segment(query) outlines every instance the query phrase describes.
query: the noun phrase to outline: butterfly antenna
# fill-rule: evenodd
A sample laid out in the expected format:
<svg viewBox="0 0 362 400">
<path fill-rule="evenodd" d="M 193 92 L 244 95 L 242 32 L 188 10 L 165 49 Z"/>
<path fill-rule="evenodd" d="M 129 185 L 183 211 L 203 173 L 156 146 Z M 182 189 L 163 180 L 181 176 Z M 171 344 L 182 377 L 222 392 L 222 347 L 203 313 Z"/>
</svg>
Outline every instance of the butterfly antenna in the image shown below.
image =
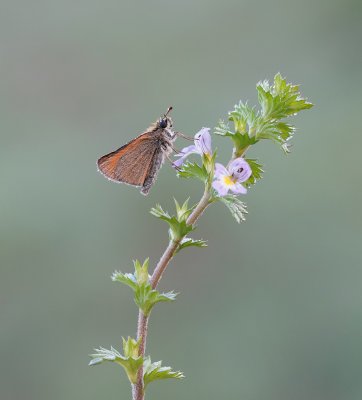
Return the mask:
<svg viewBox="0 0 362 400">
<path fill-rule="evenodd" d="M 164 117 L 168 117 L 166 116 L 172 111 L 173 107 L 171 106 L 170 106 L 167 111 L 164 115 Z"/>
</svg>

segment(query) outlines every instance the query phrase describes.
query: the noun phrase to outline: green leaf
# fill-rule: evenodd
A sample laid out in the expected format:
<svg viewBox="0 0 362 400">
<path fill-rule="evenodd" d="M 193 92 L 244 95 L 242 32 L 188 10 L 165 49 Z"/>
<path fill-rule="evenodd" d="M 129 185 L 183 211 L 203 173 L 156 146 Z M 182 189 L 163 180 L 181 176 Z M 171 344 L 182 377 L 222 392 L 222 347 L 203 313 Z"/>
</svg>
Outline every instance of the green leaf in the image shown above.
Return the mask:
<svg viewBox="0 0 362 400">
<path fill-rule="evenodd" d="M 161 293 L 156 290 L 152 288 L 150 284 L 146 285 L 143 285 L 137 288 L 135 292 L 135 302 L 145 315 L 149 315 L 154 305 L 160 302 L 169 302 L 175 300 L 177 294 L 173 292 Z"/>
<path fill-rule="evenodd" d="M 262 166 L 261 164 L 257 163 L 258 162 L 254 159 L 245 159 L 248 163 L 252 171 L 252 174 L 247 181 L 243 182 L 243 185 L 247 187 L 249 187 L 254 184 L 260 179 L 262 178 L 263 171 Z"/>
<path fill-rule="evenodd" d="M 106 361 L 117 362 L 118 364 L 118 359 L 122 359 L 122 363 L 125 359 L 119 352 L 112 347 L 111 346 L 111 350 L 108 350 L 102 347 L 98 348 L 100 349 L 94 349 L 97 353 L 90 355 L 93 358 L 89 363 L 90 366 L 96 365 L 102 363 Z"/>
<path fill-rule="evenodd" d="M 127 338 L 127 340 L 122 337 L 123 350 L 125 357 L 127 357 L 138 358 L 139 352 L 139 350 L 140 340 L 136 341 L 136 340 L 130 337 Z"/>
<path fill-rule="evenodd" d="M 175 241 L 181 240 L 185 236 L 195 228 L 191 225 L 188 225 L 186 221 L 191 212 L 192 212 L 193 208 L 188 208 L 188 199 L 181 207 L 175 199 L 176 211 L 177 215 L 171 217 L 168 213 L 164 211 L 160 205 L 155 205 L 157 206 L 151 209 L 151 214 L 165 221 L 169 224 L 170 230 L 170 238 Z"/>
<path fill-rule="evenodd" d="M 229 112 L 229 121 L 234 121 L 234 129 L 235 133 L 239 133 L 242 135 L 248 135 L 250 138 L 254 136 L 255 127 L 260 123 L 260 117 L 259 113 L 255 109 L 255 107 L 251 107 L 246 103 L 242 103 L 240 100 L 239 104 L 234 106 L 234 111 Z"/>
<path fill-rule="evenodd" d="M 204 164 L 201 166 L 196 163 L 190 162 L 186 162 L 188 163 L 183 164 L 181 168 L 178 172 L 178 176 L 182 178 L 195 178 L 200 180 L 205 183 L 208 179 L 209 175 L 206 168 Z"/>
<path fill-rule="evenodd" d="M 105 362 L 112 362 L 122 366 L 125 370 L 128 377 L 131 383 L 135 384 L 137 381 L 137 376 L 139 368 L 143 365 L 143 357 L 130 357 L 123 356 L 116 350 L 112 346 L 110 350 L 100 347 L 99 349 L 95 349 L 96 353 L 91 355 L 92 359 L 89 363 L 90 366 L 96 365 Z M 132 341 L 135 342 L 133 338 Z"/>
<path fill-rule="evenodd" d="M 138 260 L 134 261 L 135 274 L 127 273 L 123 274 L 122 272 L 118 271 L 114 272 L 111 277 L 112 281 L 117 281 L 131 287 L 132 290 L 136 290 L 139 285 L 143 285 L 149 282 L 150 277 L 148 271 L 149 259 L 147 258 L 142 265 Z"/>
<path fill-rule="evenodd" d="M 134 266 L 135 270 L 134 277 L 136 278 L 138 285 L 144 285 L 148 283 L 150 279 L 150 277 L 148 273 L 149 259 L 147 258 L 141 266 L 140 262 L 138 260 L 134 261 Z"/>
<path fill-rule="evenodd" d="M 219 198 L 220 201 L 225 204 L 230 211 L 233 216 L 238 223 L 245 221 L 245 215 L 247 212 L 246 208 L 246 204 L 241 201 L 240 201 L 238 197 L 233 195 L 227 195 Z"/>
<path fill-rule="evenodd" d="M 112 275 L 111 278 L 113 282 L 117 281 L 126 285 L 130 287 L 134 290 L 136 289 L 138 285 L 136 277 L 133 274 L 129 273 L 123 274 L 123 273 L 119 271 L 115 271 Z"/>
<path fill-rule="evenodd" d="M 226 123 L 221 119 L 220 119 L 217 126 L 214 129 L 214 133 L 220 136 L 228 136 L 233 134 L 233 132 L 231 132 L 228 123 Z"/>
<path fill-rule="evenodd" d="M 192 208 L 189 208 L 188 205 L 189 197 L 183 204 L 181 207 L 175 198 L 174 200 L 176 209 L 176 216 L 178 221 L 186 221 L 192 211 Z"/>
<path fill-rule="evenodd" d="M 301 96 L 298 85 L 289 84 L 279 73 L 275 75 L 273 84 L 271 86 L 266 80 L 257 84 L 258 99 L 261 106 L 261 111 L 257 111 L 254 107 L 251 107 L 246 103 L 241 102 L 235 106 L 233 111 L 229 112 L 228 119 L 234 123 L 234 131 L 231 131 L 229 125 L 221 121 L 215 129 L 216 134 L 229 137 L 233 140 L 234 148 L 234 157 L 238 157 L 242 156 L 250 145 L 256 144 L 259 140 L 266 139 L 271 140 L 280 145 L 285 152 L 289 152 L 287 141 L 292 137 L 295 131 L 294 126 L 287 123 L 282 120 L 303 110 L 311 108 L 314 105 Z"/>
<path fill-rule="evenodd" d="M 207 242 L 202 240 L 193 240 L 195 239 L 185 237 L 180 243 L 179 248 L 178 246 L 177 252 L 187 247 L 207 247 Z"/>
<path fill-rule="evenodd" d="M 236 157 L 242 156 L 246 149 L 250 146 L 258 142 L 258 140 L 254 133 L 257 120 L 255 110 L 240 102 L 237 106 L 236 104 L 233 112 L 229 112 L 229 120 L 234 122 L 235 132 L 231 132 L 228 125 L 226 125 L 222 120 L 215 129 L 215 133 L 222 136 L 229 137 L 233 141 L 235 158 Z"/>
<path fill-rule="evenodd" d="M 112 275 L 112 280 L 123 283 L 132 288 L 134 292 L 134 300 L 136 304 L 142 311 L 145 315 L 149 315 L 154 305 L 160 302 L 167 302 L 175 300 L 176 293 L 172 292 L 165 293 L 161 293 L 151 287 L 150 276 L 148 273 L 149 260 L 147 258 L 142 265 L 138 260 L 134 261 L 134 265 L 135 271 L 133 275 L 129 273 L 125 274 L 117 271 Z M 126 349 L 124 349 L 125 354 L 128 354 Z M 131 341 L 128 345 L 132 345 Z"/>
<path fill-rule="evenodd" d="M 291 125 L 284 122 L 280 122 L 276 124 L 276 128 L 278 133 L 283 140 L 283 141 L 287 141 L 294 133 L 295 131 L 295 127 Z"/>
<path fill-rule="evenodd" d="M 160 361 L 152 363 L 150 357 L 147 357 L 144 362 L 143 371 L 144 369 L 144 384 L 145 388 L 150 382 L 157 380 L 168 379 L 174 378 L 172 379 L 180 379 L 184 378 L 183 372 L 177 371 L 172 371 L 171 367 L 162 367 L 162 362 Z"/>
<path fill-rule="evenodd" d="M 235 157 L 239 157 L 243 155 L 248 147 L 257 143 L 259 141 L 254 137 L 250 137 L 247 135 L 243 135 L 239 133 L 236 133 L 231 136 L 234 146 L 234 153 Z"/>
<path fill-rule="evenodd" d="M 259 102 L 262 108 L 262 116 L 267 119 L 283 119 L 300 111 L 311 108 L 314 105 L 301 97 L 299 90 L 299 85 L 288 84 L 279 72 L 274 78 L 274 84 L 271 86 L 268 81 L 259 82 L 257 86 L 258 96 Z"/>
<path fill-rule="evenodd" d="M 170 302 L 175 300 L 178 293 L 176 293 L 172 291 L 164 293 L 159 293 L 157 298 L 158 300 L 158 302 Z"/>
<path fill-rule="evenodd" d="M 156 217 L 161 219 L 169 223 L 172 219 L 168 213 L 162 209 L 161 205 L 158 204 L 150 210 L 150 213 Z"/>
</svg>

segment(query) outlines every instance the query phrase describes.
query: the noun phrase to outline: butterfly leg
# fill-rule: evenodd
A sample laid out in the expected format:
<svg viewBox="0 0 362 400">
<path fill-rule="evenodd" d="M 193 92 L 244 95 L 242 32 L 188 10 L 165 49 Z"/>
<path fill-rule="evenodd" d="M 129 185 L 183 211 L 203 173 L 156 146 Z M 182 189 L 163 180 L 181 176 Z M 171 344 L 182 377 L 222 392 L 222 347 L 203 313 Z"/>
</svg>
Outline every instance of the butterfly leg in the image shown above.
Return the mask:
<svg viewBox="0 0 362 400">
<path fill-rule="evenodd" d="M 167 158 L 167 159 L 171 164 L 172 167 L 178 171 L 182 170 L 181 169 L 181 168 L 174 165 L 174 160 L 171 159 L 169 154 L 168 153 L 164 153 L 166 158 Z"/>
<path fill-rule="evenodd" d="M 184 133 L 179 132 L 175 132 L 175 136 L 176 135 L 183 138 L 187 140 L 193 141 L 195 140 L 194 137 L 192 137 L 182 134 Z"/>
<path fill-rule="evenodd" d="M 174 147 L 172 146 L 174 145 L 170 145 L 170 147 L 175 154 L 180 154 L 181 152 L 181 151 Z"/>
</svg>

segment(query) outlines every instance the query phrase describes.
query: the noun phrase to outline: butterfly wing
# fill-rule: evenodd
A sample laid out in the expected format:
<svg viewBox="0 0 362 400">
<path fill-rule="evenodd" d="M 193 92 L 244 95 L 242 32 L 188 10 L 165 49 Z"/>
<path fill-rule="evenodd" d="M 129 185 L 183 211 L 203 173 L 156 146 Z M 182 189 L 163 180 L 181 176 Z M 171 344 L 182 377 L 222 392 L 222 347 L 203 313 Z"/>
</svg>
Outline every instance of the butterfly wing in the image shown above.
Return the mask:
<svg viewBox="0 0 362 400">
<path fill-rule="evenodd" d="M 143 186 L 149 176 L 150 171 L 153 169 L 155 156 L 159 159 L 161 151 L 160 140 L 160 135 L 156 132 L 145 132 L 145 133 L 113 152 L 101 157 L 98 161 L 98 168 L 105 177 L 116 182 L 122 182 L 136 186 Z"/>
</svg>

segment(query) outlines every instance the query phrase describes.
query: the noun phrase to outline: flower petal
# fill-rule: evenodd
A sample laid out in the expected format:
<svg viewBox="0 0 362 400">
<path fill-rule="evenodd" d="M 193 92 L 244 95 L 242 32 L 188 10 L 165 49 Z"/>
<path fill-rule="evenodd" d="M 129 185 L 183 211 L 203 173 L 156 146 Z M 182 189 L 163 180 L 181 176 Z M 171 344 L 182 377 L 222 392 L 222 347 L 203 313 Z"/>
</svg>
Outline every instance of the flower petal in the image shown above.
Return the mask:
<svg viewBox="0 0 362 400">
<path fill-rule="evenodd" d="M 173 160 L 172 167 L 176 168 L 180 168 L 184 162 L 187 157 L 185 156 L 186 157 L 181 157 L 178 159 L 174 161 Z"/>
<path fill-rule="evenodd" d="M 197 153 L 197 150 L 195 145 L 191 145 L 186 147 L 185 147 L 180 151 L 181 152 L 174 155 L 177 157 L 182 157 L 186 155 L 192 154 L 193 153 Z"/>
<path fill-rule="evenodd" d="M 220 163 L 216 163 L 215 165 L 215 169 L 214 176 L 216 178 L 221 178 L 222 176 L 229 175 L 229 173 L 227 169 L 221 164 Z"/>
<path fill-rule="evenodd" d="M 217 192 L 219 196 L 225 196 L 228 192 L 229 188 L 221 181 L 223 180 L 215 180 L 212 185 L 213 187 Z"/>
<path fill-rule="evenodd" d="M 195 144 L 197 151 L 201 154 L 212 154 L 211 140 L 211 136 L 209 132 L 210 128 L 203 127 L 195 136 Z"/>
<path fill-rule="evenodd" d="M 177 168 L 181 167 L 181 166 L 189 155 L 195 153 L 197 153 L 197 150 L 195 145 L 191 145 L 182 149 L 180 153 L 176 154 L 175 153 L 175 157 L 179 157 L 179 159 L 174 161 L 173 164 L 173 166 Z"/>
<path fill-rule="evenodd" d="M 239 183 L 235 183 L 235 185 L 231 186 L 230 189 L 234 194 L 245 194 L 247 193 L 247 189 Z"/>
<path fill-rule="evenodd" d="M 244 182 L 251 176 L 252 172 L 252 171 L 248 163 L 241 157 L 237 158 L 231 162 L 228 168 L 230 174 L 234 176 L 237 180 L 239 182 Z"/>
</svg>

